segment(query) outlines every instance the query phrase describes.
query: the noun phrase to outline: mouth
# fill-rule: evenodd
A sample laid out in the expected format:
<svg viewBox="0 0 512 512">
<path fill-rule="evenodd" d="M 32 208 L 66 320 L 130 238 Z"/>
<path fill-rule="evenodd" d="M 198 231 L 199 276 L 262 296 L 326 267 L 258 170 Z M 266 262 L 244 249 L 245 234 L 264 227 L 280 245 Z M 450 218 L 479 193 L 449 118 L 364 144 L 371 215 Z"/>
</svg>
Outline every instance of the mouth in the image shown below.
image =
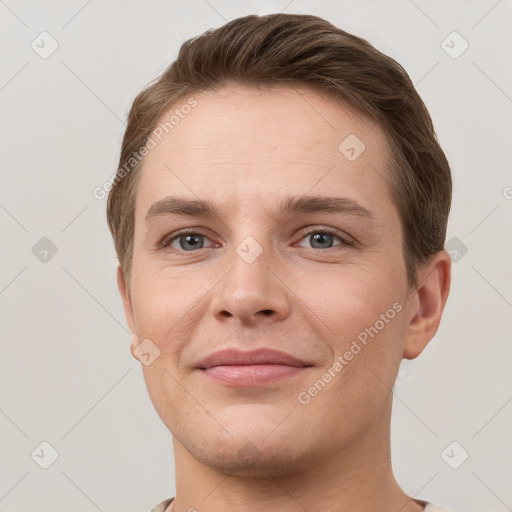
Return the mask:
<svg viewBox="0 0 512 512">
<path fill-rule="evenodd" d="M 260 349 L 246 352 L 235 349 L 226 349 L 212 354 L 198 363 L 197 367 L 206 377 L 215 382 L 230 386 L 248 387 L 262 385 L 298 375 L 313 366 L 286 353 L 272 349 Z"/>
</svg>

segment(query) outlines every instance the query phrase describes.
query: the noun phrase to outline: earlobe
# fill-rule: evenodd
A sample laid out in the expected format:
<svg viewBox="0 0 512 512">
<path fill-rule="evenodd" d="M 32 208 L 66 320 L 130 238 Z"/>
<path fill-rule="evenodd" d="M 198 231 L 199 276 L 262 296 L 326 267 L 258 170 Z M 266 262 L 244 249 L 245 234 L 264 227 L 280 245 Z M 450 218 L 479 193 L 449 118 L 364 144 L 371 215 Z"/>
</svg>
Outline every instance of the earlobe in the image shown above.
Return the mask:
<svg viewBox="0 0 512 512">
<path fill-rule="evenodd" d="M 429 263 L 418 273 L 418 287 L 411 292 L 408 303 L 408 315 L 407 335 L 403 355 L 407 359 L 417 358 L 437 332 L 449 292 L 451 277 L 451 260 L 449 254 L 443 250 L 434 255 Z"/>
<path fill-rule="evenodd" d="M 139 360 L 134 351 L 135 349 L 139 344 L 139 340 L 137 334 L 133 333 L 132 332 L 130 343 L 130 351 L 133 357 L 137 360 Z"/>
</svg>

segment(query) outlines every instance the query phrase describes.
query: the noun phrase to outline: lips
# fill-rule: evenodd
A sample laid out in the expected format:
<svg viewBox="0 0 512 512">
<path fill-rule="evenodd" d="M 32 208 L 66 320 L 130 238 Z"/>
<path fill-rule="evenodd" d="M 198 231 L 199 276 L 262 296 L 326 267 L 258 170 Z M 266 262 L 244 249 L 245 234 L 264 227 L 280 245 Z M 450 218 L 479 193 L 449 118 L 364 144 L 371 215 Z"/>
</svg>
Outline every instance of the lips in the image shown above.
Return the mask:
<svg viewBox="0 0 512 512">
<path fill-rule="evenodd" d="M 197 368 L 202 371 L 209 378 L 219 383 L 232 386 L 244 386 L 242 387 L 261 385 L 280 379 L 293 376 L 304 371 L 312 365 L 286 353 L 272 349 L 259 349 L 247 352 L 234 349 L 226 349 L 214 353 L 206 357 L 197 364 Z"/>
<path fill-rule="evenodd" d="M 311 366 L 311 365 L 288 354 L 277 350 L 264 348 L 246 352 L 235 349 L 225 349 L 214 353 L 201 360 L 196 366 L 201 369 L 207 369 L 216 366 L 233 366 L 256 365 L 273 365 L 271 364 L 299 367 Z"/>
</svg>

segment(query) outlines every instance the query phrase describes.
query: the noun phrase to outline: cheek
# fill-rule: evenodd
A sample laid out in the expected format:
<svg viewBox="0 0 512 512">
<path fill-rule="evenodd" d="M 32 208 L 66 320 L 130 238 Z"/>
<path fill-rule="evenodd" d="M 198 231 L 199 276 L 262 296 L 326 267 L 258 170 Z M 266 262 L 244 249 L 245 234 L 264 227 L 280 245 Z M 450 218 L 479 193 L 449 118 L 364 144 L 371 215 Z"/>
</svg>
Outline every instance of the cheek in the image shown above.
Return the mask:
<svg viewBox="0 0 512 512">
<path fill-rule="evenodd" d="M 322 424 L 328 424 L 326 435 L 334 439 L 343 438 L 349 439 L 370 427 L 378 416 L 389 406 L 392 390 L 402 355 L 405 332 L 405 308 L 389 293 L 382 293 L 374 289 L 372 294 L 365 288 L 358 287 L 354 289 L 346 288 L 344 293 L 333 294 L 331 290 L 316 298 L 319 304 L 317 311 L 329 328 L 323 340 L 330 348 L 332 359 L 313 376 L 297 396 L 298 401 L 304 405 L 304 413 L 318 414 Z M 324 298 L 330 295 L 333 299 L 328 301 Z"/>
<path fill-rule="evenodd" d="M 141 265 L 133 280 L 133 303 L 135 319 L 141 335 L 151 339 L 158 345 L 160 350 L 166 352 L 177 352 L 180 348 L 180 342 L 183 338 L 182 334 L 186 333 L 193 325 L 192 320 L 207 298 L 208 284 L 201 278 L 194 278 L 192 271 L 185 275 L 181 269 L 174 270 L 149 266 L 144 267 Z M 168 340 L 174 340 L 171 345 Z"/>
<path fill-rule="evenodd" d="M 183 416 L 177 414 L 180 403 L 185 403 L 189 398 L 184 388 L 180 383 L 186 375 L 181 368 L 180 355 L 189 342 L 197 327 L 198 317 L 202 315 L 209 296 L 207 292 L 211 287 L 203 278 L 195 279 L 180 269 L 173 269 L 172 274 L 164 268 L 139 265 L 137 273 L 134 274 L 132 300 L 138 333 L 141 339 L 150 339 L 157 347 L 159 355 L 149 366 L 142 365 L 143 372 L 148 392 L 155 408 L 165 423 L 169 424 L 170 418 Z"/>
<path fill-rule="evenodd" d="M 404 299 L 405 281 L 402 275 L 372 273 L 368 271 L 348 269 L 338 269 L 333 272 L 325 272 L 311 280 L 299 280 L 302 284 L 296 287 L 297 295 L 306 306 L 301 313 L 310 324 L 314 323 L 319 336 L 323 343 L 328 346 L 331 358 L 316 376 L 329 382 L 327 387 L 350 400 L 370 401 L 386 394 L 388 387 L 392 387 L 402 356 L 405 334 L 406 320 Z M 319 383 L 319 389 L 324 384 Z"/>
<path fill-rule="evenodd" d="M 186 390 L 179 384 L 183 377 L 176 369 L 180 354 L 190 335 L 190 331 L 193 327 L 191 313 L 197 301 L 196 295 L 200 295 L 200 291 L 194 291 L 193 286 L 187 288 L 182 279 L 172 279 L 160 270 L 144 269 L 134 278 L 133 299 L 135 318 L 139 336 L 143 339 L 149 339 L 157 347 L 158 355 L 149 365 L 141 365 L 148 393 L 155 408 L 164 423 L 169 424 L 172 418 L 179 417 L 179 404 L 187 402 Z"/>
<path fill-rule="evenodd" d="M 356 266 L 333 267 L 318 273 L 304 272 L 295 276 L 289 275 L 287 279 L 292 281 L 294 295 L 299 299 L 294 303 L 304 305 L 304 311 L 310 311 L 310 316 L 317 319 L 317 325 L 322 326 L 322 333 L 326 338 L 343 339 L 355 337 L 361 332 L 378 322 L 378 328 L 382 328 L 381 314 L 385 315 L 384 321 L 386 326 L 394 322 L 403 308 L 404 289 L 402 280 L 405 284 L 404 276 L 398 272 L 371 266 Z M 393 308 L 394 303 L 400 304 Z"/>
</svg>

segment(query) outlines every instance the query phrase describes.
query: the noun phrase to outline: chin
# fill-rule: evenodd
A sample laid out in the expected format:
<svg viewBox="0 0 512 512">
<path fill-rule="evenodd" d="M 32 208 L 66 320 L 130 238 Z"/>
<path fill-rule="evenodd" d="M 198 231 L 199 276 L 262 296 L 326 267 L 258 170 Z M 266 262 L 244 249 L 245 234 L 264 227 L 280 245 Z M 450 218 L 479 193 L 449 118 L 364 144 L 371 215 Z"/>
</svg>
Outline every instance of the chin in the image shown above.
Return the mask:
<svg viewBox="0 0 512 512">
<path fill-rule="evenodd" d="M 304 456 L 287 451 L 281 444 L 278 451 L 274 450 L 271 444 L 260 450 L 250 441 L 243 443 L 232 441 L 232 446 L 222 450 L 211 451 L 211 444 L 208 451 L 189 449 L 193 456 L 203 464 L 217 472 L 225 475 L 256 478 L 278 477 L 294 473 L 304 466 Z"/>
</svg>

